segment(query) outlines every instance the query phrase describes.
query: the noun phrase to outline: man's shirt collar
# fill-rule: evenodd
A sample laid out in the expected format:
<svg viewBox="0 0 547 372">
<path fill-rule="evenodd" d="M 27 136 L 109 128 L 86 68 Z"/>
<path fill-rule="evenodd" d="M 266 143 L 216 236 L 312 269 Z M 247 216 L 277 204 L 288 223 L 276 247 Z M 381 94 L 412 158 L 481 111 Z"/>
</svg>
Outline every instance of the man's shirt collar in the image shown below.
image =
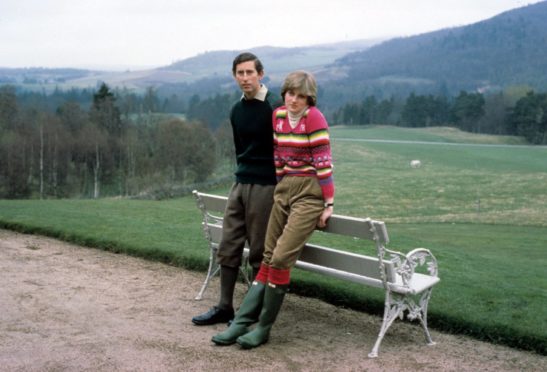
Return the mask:
<svg viewBox="0 0 547 372">
<path fill-rule="evenodd" d="M 252 99 L 256 99 L 261 101 L 263 102 L 265 101 L 268 90 L 266 86 L 262 84 L 261 84 L 260 88 L 256 94 Z M 242 94 L 241 100 L 243 100 L 248 99 L 243 95 Z"/>
</svg>

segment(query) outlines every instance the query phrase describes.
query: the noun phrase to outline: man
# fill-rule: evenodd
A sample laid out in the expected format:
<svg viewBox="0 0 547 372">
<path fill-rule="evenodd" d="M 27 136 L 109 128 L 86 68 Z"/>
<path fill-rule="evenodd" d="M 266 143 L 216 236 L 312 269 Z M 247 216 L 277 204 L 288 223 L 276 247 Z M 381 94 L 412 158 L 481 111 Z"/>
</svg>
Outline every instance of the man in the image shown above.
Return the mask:
<svg viewBox="0 0 547 372">
<path fill-rule="evenodd" d="M 236 179 L 229 195 L 223 223 L 223 234 L 216 259 L 220 266 L 220 298 L 218 304 L 205 313 L 192 318 L 192 322 L 197 325 L 208 325 L 228 322 L 234 318 L 233 295 L 239 272 L 245 241 L 248 241 L 250 250 L 249 261 L 253 269 L 253 278 L 258 271 L 263 256 L 265 235 L 273 200 L 273 194 L 276 182 L 275 169 L 273 159 L 273 141 L 272 118 L 273 109 L 280 105 L 280 99 L 274 98 L 272 93 L 261 83 L 264 73 L 262 64 L 256 56 L 250 53 L 242 53 L 234 59 L 232 69 L 233 76 L 243 94 L 240 100 L 232 108 L 230 115 L 235 147 L 237 167 L 235 174 Z"/>
</svg>

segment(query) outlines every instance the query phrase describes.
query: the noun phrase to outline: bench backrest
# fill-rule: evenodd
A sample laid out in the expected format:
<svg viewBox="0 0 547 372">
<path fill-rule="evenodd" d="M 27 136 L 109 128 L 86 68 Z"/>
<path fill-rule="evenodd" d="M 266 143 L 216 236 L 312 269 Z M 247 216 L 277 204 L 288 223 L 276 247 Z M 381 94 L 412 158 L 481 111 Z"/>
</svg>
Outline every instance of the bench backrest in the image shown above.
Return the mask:
<svg viewBox="0 0 547 372">
<path fill-rule="evenodd" d="M 386 286 L 384 280 L 391 283 L 395 282 L 395 270 L 394 263 L 384 258 L 381 265 L 378 257 L 384 257 L 383 247 L 389 242 L 386 226 L 382 221 L 375 221 L 368 218 L 364 219 L 338 215 L 332 215 L 328 222 L 327 227 L 318 231 L 374 241 L 378 250 L 376 257 L 352 253 L 307 243 L 297 262 L 296 267 L 310 271 L 320 272 L 331 276 L 379 287 Z M 222 222 L 221 217 L 226 207 L 227 197 L 217 195 L 201 193 L 194 191 L 198 206 L 203 212 L 205 233 L 211 244 L 218 245 L 222 235 Z"/>
</svg>

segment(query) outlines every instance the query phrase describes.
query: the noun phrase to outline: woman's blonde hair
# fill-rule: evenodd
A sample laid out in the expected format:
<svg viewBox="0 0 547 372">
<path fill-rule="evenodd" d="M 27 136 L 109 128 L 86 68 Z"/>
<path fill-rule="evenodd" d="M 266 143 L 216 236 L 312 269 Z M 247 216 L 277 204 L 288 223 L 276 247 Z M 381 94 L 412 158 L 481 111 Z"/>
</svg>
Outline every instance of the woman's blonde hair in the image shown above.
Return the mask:
<svg viewBox="0 0 547 372">
<path fill-rule="evenodd" d="M 311 73 L 304 71 L 296 71 L 288 74 L 286 77 L 281 90 L 281 96 L 283 100 L 286 93 L 290 90 L 297 91 L 302 94 L 306 95 L 308 97 L 307 102 L 309 106 L 315 106 L 317 99 L 317 85 L 314 77 Z"/>
</svg>

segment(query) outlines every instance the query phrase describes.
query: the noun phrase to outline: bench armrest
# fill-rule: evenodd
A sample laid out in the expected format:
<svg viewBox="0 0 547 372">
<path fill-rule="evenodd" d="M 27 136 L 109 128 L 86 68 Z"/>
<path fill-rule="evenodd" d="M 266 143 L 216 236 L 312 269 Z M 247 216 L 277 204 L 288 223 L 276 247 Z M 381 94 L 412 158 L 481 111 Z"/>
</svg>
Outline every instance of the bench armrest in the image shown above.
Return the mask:
<svg viewBox="0 0 547 372">
<path fill-rule="evenodd" d="M 424 248 L 416 248 L 405 255 L 402 253 L 385 248 L 385 253 L 390 256 L 395 266 L 395 270 L 398 275 L 400 275 L 404 286 L 409 286 L 413 276 L 416 271 L 434 277 L 438 277 L 438 267 L 437 260 L 429 250 Z"/>
</svg>

